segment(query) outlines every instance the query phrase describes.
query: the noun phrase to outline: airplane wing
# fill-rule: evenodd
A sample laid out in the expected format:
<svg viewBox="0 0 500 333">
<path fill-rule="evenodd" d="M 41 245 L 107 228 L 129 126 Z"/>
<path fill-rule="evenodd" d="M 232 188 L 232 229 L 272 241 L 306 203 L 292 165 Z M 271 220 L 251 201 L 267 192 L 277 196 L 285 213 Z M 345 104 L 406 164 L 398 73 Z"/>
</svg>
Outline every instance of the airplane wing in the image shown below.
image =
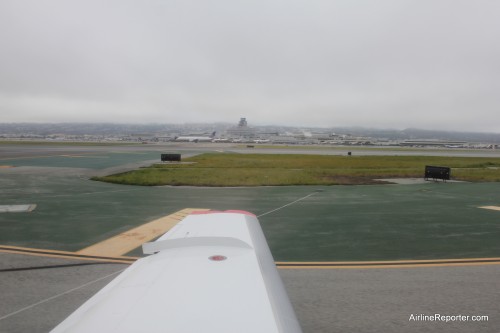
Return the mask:
<svg viewBox="0 0 500 333">
<path fill-rule="evenodd" d="M 272 256 L 257 218 L 251 213 L 241 211 L 209 212 L 192 213 L 155 242 L 143 244 L 144 253 L 152 255 L 138 260 L 56 327 L 52 332 L 108 332 L 160 332 L 193 333 L 207 332 L 222 333 L 266 333 L 276 332 L 301 333 L 300 327 L 277 270 Z"/>
</svg>

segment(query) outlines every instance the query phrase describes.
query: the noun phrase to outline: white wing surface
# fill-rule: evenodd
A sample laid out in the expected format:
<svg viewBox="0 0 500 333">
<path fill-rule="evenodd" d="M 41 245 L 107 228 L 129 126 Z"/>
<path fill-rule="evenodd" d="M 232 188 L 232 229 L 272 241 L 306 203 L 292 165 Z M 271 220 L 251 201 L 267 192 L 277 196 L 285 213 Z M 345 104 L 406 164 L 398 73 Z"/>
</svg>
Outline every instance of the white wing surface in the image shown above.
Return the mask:
<svg viewBox="0 0 500 333">
<path fill-rule="evenodd" d="M 193 333 L 207 332 L 222 333 L 263 333 L 280 332 L 295 333 L 301 330 L 256 217 L 250 213 L 238 211 L 206 212 L 190 215 L 156 241 L 143 245 L 144 252 L 151 255 L 137 261 L 78 309 L 51 332 L 62 332 L 160 332 Z"/>
</svg>

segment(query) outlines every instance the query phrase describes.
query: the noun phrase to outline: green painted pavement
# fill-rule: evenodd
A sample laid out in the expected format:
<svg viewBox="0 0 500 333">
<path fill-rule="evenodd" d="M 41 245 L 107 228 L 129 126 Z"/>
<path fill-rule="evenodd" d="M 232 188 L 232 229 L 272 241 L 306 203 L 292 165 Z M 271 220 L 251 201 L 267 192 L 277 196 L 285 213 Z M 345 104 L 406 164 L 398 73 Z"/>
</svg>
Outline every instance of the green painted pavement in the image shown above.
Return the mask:
<svg viewBox="0 0 500 333">
<path fill-rule="evenodd" d="M 151 160 L 157 159 L 160 163 L 160 152 L 156 151 L 118 152 L 77 152 L 69 154 L 67 153 L 42 153 L 38 157 L 36 153 L 32 153 L 33 157 L 28 156 L 23 158 L 0 158 L 0 164 L 14 166 L 31 166 L 54 167 L 77 168 L 102 169 L 140 161 Z"/>
<path fill-rule="evenodd" d="M 325 187 L 313 186 L 240 188 L 140 187 L 95 182 L 73 175 L 70 168 L 102 169 L 159 158 L 159 151 L 135 150 L 119 152 L 112 149 L 108 151 L 71 153 L 77 157 L 62 156 L 22 158 L 0 160 L 2 165 L 28 166 L 36 167 L 20 173 L 13 169 L 0 169 L 0 205 L 37 204 L 36 209 L 29 213 L 0 213 L 0 244 L 60 250 L 76 251 L 137 226 L 187 207 L 209 208 L 218 210 L 235 209 L 247 210 L 261 216 L 260 220 L 275 259 L 279 261 L 324 261 L 469 258 L 480 257 L 500 257 L 500 212 L 476 208 L 480 206 L 500 206 L 500 185 L 496 183 L 430 183 L 415 185 L 329 186 Z M 46 172 L 36 166 L 64 167 L 65 172 Z M 271 213 L 267 213 L 311 194 L 309 197 Z"/>
<path fill-rule="evenodd" d="M 414 259 L 500 257 L 500 212 L 477 209 L 478 205 L 500 205 L 500 189 L 497 183 L 431 183 L 419 185 L 381 185 L 361 186 L 226 188 L 152 187 L 140 187 L 106 184 L 68 176 L 58 176 L 38 174 L 22 175 L 2 173 L 0 179 L 0 203 L 4 205 L 33 203 L 38 205 L 32 213 L 0 214 L 0 244 L 51 249 L 75 251 L 157 218 L 187 207 L 247 210 L 260 215 L 299 199 L 318 190 L 322 191 L 294 204 L 261 217 L 260 220 L 276 261 L 314 261 Z"/>
</svg>

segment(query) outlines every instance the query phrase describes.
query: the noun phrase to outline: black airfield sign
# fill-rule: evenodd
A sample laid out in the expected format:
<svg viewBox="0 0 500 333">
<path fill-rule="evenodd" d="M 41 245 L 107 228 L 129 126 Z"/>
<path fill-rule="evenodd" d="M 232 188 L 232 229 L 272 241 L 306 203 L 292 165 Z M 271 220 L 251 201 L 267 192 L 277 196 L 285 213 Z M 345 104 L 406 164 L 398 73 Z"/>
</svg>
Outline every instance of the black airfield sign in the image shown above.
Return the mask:
<svg viewBox="0 0 500 333">
<path fill-rule="evenodd" d="M 161 154 L 161 161 L 164 162 L 180 162 L 181 160 L 181 154 Z"/>
<path fill-rule="evenodd" d="M 431 178 L 434 180 L 440 179 L 443 180 L 450 180 L 451 170 L 449 167 L 429 166 L 425 166 L 425 179 L 427 180 Z"/>
</svg>

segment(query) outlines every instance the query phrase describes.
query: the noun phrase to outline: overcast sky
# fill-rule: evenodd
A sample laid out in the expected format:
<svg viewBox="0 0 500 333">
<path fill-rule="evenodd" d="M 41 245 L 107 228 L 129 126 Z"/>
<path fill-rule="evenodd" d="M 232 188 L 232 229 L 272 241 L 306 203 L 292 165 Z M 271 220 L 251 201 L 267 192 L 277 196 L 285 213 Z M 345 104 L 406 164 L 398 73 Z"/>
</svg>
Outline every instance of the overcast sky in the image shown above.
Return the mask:
<svg viewBox="0 0 500 333">
<path fill-rule="evenodd" d="M 404 129 L 410 127 L 433 129 L 500 132 L 500 0 L 368 0 L 364 1 L 312 0 L 118 0 L 114 1 L 96 0 L 0 0 L 0 122 L 102 122 L 143 123 L 236 122 L 246 116 L 250 125 L 281 125 L 326 127 L 351 126 Z"/>
</svg>

